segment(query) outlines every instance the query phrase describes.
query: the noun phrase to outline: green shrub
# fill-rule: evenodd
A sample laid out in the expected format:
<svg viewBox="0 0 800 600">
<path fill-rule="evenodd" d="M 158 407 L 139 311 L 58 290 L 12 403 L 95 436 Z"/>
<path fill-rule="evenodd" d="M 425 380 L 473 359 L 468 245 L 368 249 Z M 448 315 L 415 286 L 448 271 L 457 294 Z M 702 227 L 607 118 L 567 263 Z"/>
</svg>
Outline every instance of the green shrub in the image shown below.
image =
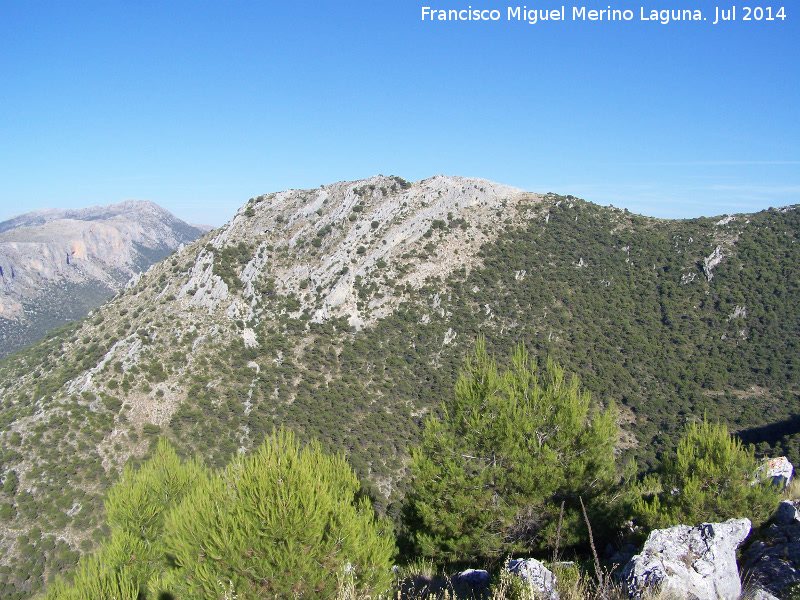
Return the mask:
<svg viewBox="0 0 800 600">
<path fill-rule="evenodd" d="M 384 593 L 391 583 L 391 559 L 395 545 L 390 524 L 376 520 L 368 499 L 356 497 L 361 486 L 355 474 L 342 457 L 325 455 L 316 441 L 302 448 L 292 433 L 283 431 L 272 435 L 252 456 L 236 458 L 225 471 L 202 479 L 197 487 L 167 519 L 165 535 L 167 552 L 178 566 L 164 581 L 164 588 L 190 598 L 219 598 L 219 581 L 228 582 L 241 599 L 319 597 L 333 597 L 337 592 L 338 579 L 346 570 L 355 575 L 355 587 L 362 594 Z"/>
<path fill-rule="evenodd" d="M 642 497 L 634 507 L 639 519 L 651 529 L 669 527 L 677 524 L 698 525 L 704 522 L 717 522 L 731 518 L 746 517 L 757 523 L 765 521 L 775 509 L 780 499 L 780 490 L 772 484 L 753 484 L 754 475 L 758 465 L 751 450 L 729 435 L 726 425 L 704 421 L 700 423 L 692 423 L 687 426 L 674 457 L 665 460 L 656 475 L 646 477 L 641 486 Z"/>
<path fill-rule="evenodd" d="M 160 440 L 151 457 L 137 472 L 127 467 L 121 480 L 107 492 L 106 513 L 111 534 L 100 552 L 82 560 L 74 577 L 74 586 L 61 579 L 49 589 L 46 600 L 140 599 L 170 597 L 206 599 L 232 597 L 240 599 L 322 597 L 334 598 L 343 582 L 364 595 L 385 593 L 392 581 L 391 560 L 394 550 L 394 539 L 389 522 L 377 519 L 367 498 L 359 497 L 360 483 L 342 456 L 325 455 L 316 441 L 302 448 L 292 433 L 274 433 L 251 457 L 237 456 L 224 471 L 212 472 L 196 461 L 182 462 L 164 439 Z"/>
<path fill-rule="evenodd" d="M 59 579 L 48 590 L 45 596 L 45 600 L 139 600 L 139 589 L 126 566 L 111 568 L 101 556 L 93 555 L 88 555 L 80 563 L 74 578 L 74 585 L 70 585 L 64 580 Z"/>
<path fill-rule="evenodd" d="M 6 473 L 5 478 L 2 488 L 2 492 L 8 496 L 13 497 L 16 493 L 19 483 L 19 479 L 17 474 L 15 470 L 11 470 Z"/>
<path fill-rule="evenodd" d="M 9 521 L 13 520 L 16 516 L 16 511 L 13 505 L 9 503 L 2 503 L 0 506 L 0 520 Z"/>
<path fill-rule="evenodd" d="M 102 397 L 103 404 L 106 409 L 113 414 L 118 413 L 122 406 L 122 401 L 119 399 L 112 396 L 104 395 Z M 110 384 L 109 387 L 113 387 Z M 116 387 L 116 385 L 113 386 Z"/>
<path fill-rule="evenodd" d="M 161 432 L 161 427 L 155 424 L 145 423 L 142 428 L 143 435 L 152 436 L 159 435 Z"/>
<path fill-rule="evenodd" d="M 511 368 L 502 375 L 487 354 L 482 338 L 477 343 L 474 361 L 468 362 L 456 385 L 454 397 L 444 403 L 442 420 L 431 417 L 426 424 L 421 447 L 412 452 L 412 488 L 409 495 L 406 515 L 415 551 L 438 560 L 500 559 L 516 551 L 541 549 L 554 542 L 562 499 L 566 502 L 560 546 L 582 542 L 586 534 L 577 503 L 582 496 L 596 516 L 606 510 L 606 501 L 615 484 L 614 449 L 618 434 L 614 409 L 602 411 L 593 408 L 588 394 L 580 390 L 577 380 L 566 381 L 562 370 L 549 360 L 541 381 L 529 365 L 527 354 L 521 346 L 515 351 Z"/>
</svg>

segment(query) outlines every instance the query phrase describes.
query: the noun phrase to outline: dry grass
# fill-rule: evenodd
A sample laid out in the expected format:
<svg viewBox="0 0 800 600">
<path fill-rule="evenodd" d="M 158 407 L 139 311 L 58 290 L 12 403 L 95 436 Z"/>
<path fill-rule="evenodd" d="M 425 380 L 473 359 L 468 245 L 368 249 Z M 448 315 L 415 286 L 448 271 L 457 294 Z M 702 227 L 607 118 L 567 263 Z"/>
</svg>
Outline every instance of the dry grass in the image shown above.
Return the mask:
<svg viewBox="0 0 800 600">
<path fill-rule="evenodd" d="M 504 569 L 494 580 L 493 586 L 485 590 L 470 590 L 460 586 L 454 586 L 448 576 L 441 572 L 437 573 L 433 563 L 422 561 L 404 568 L 398 573 L 399 580 L 393 596 L 398 600 L 543 600 L 542 595 L 526 584 L 517 576 Z M 551 568 L 558 579 L 556 588 L 559 594 L 560 600 L 627 600 L 628 596 L 620 586 L 608 583 L 611 579 L 609 574 L 605 574 L 605 583 L 602 588 L 598 585 L 597 580 L 574 564 L 560 563 Z M 363 600 L 351 595 L 341 596 L 336 600 Z M 655 594 L 650 600 L 668 600 Z"/>
<path fill-rule="evenodd" d="M 793 478 L 785 489 L 783 493 L 783 500 L 800 500 L 800 478 Z"/>
<path fill-rule="evenodd" d="M 398 574 L 402 577 L 389 600 L 547 600 L 544 596 L 524 583 L 519 577 L 505 569 L 497 576 L 493 577 L 493 583 L 488 590 L 474 592 L 466 591 L 462 588 L 454 588 L 449 577 L 441 572 L 437 573 L 432 563 L 423 561 L 400 570 Z M 598 584 L 598 579 L 574 563 L 559 563 L 550 567 L 557 579 L 556 589 L 561 600 L 630 600 L 622 584 L 613 583 L 612 573 L 605 572 L 603 578 L 604 583 L 602 587 Z M 642 595 L 642 600 L 679 600 L 673 593 L 657 590 Z M 742 600 L 751 600 L 756 589 L 744 581 Z M 367 600 L 354 595 L 340 595 L 336 600 Z M 407 583 L 413 580 L 418 583 L 425 581 L 425 585 L 415 587 Z M 413 572 L 414 566 L 421 566 L 423 571 Z"/>
</svg>

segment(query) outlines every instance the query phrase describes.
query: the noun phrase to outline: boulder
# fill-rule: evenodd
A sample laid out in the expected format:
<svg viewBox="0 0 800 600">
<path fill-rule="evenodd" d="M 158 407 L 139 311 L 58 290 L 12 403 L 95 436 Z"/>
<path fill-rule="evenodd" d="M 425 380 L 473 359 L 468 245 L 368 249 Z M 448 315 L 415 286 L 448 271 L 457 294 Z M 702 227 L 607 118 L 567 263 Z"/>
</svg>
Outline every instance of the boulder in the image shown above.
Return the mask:
<svg viewBox="0 0 800 600">
<path fill-rule="evenodd" d="M 794 501 L 785 500 L 785 501 L 780 502 L 772 521 L 776 524 L 786 526 L 800 522 L 800 514 L 798 514 L 798 509 Z"/>
<path fill-rule="evenodd" d="M 491 576 L 487 571 L 478 569 L 468 569 L 461 572 L 452 577 L 452 581 L 455 586 L 463 586 L 468 588 L 473 591 L 480 591 L 487 590 L 491 580 Z"/>
<path fill-rule="evenodd" d="M 648 537 L 641 552 L 630 560 L 621 574 L 622 583 L 631 598 L 640 598 L 646 593 L 660 589 L 669 596 L 673 595 L 678 598 L 696 598 L 700 600 L 738 600 L 742 589 L 736 561 L 736 550 L 750 532 L 751 522 L 747 519 L 731 519 L 722 523 L 705 523 L 697 527 L 680 525 L 667 529 L 653 531 Z"/>
<path fill-rule="evenodd" d="M 800 583 L 800 517 L 797 506 L 800 502 L 783 501 L 779 505 L 770 525 L 760 531 L 757 539 L 742 553 L 742 571 L 751 582 L 776 596 L 780 596 L 791 587 Z"/>
<path fill-rule="evenodd" d="M 744 595 L 749 600 L 779 600 L 777 597 L 762 588 L 758 588 L 749 592 Z"/>
<path fill-rule="evenodd" d="M 638 553 L 638 548 L 630 542 L 625 542 L 619 550 L 612 547 L 606 549 L 606 557 L 611 565 L 613 573 L 618 576 L 627 563 Z"/>
<path fill-rule="evenodd" d="M 542 597 L 546 600 L 559 600 L 559 595 L 556 589 L 557 577 L 540 562 L 534 559 L 530 558 L 528 559 L 515 559 L 509 560 L 506 564 L 506 569 L 511 573 L 520 577 L 523 581 L 527 583 L 536 596 Z"/>
<path fill-rule="evenodd" d="M 783 489 L 789 484 L 793 475 L 793 464 L 785 457 L 777 457 L 779 458 L 768 459 L 763 462 L 756 472 L 755 477 L 756 481 L 764 483 L 771 482 Z"/>
</svg>

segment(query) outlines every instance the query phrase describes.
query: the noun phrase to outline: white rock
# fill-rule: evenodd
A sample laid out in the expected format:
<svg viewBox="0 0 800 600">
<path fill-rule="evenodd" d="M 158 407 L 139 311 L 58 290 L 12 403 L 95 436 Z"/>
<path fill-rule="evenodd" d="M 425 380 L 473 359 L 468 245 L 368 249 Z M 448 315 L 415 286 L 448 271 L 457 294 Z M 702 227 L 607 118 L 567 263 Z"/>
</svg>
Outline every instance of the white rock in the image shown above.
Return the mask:
<svg viewBox="0 0 800 600">
<path fill-rule="evenodd" d="M 780 487 L 785 488 L 791 480 L 793 475 L 793 464 L 785 457 L 779 457 L 765 460 L 756 472 L 755 476 L 756 481 L 765 482 L 771 481 Z"/>
<path fill-rule="evenodd" d="M 695 597 L 699 600 L 738 600 L 742 589 L 736 561 L 736 550 L 750 532 L 751 522 L 747 519 L 731 519 L 722 523 L 705 523 L 696 528 L 683 525 L 651 532 L 641 553 L 633 557 L 623 570 L 621 577 L 631 598 L 640 598 L 647 592 L 660 588 L 661 592 L 680 598 Z"/>
<path fill-rule="evenodd" d="M 722 251 L 722 247 L 718 245 L 712 253 L 703 260 L 703 269 L 707 279 L 710 283 L 713 279 L 712 270 L 721 263 L 724 257 Z"/>
<path fill-rule="evenodd" d="M 747 313 L 746 308 L 738 305 L 736 305 L 733 311 L 729 315 L 727 319 L 728 323 L 729 322 L 734 319 L 741 318 L 747 318 Z"/>
<path fill-rule="evenodd" d="M 718 226 L 722 226 L 727 225 L 727 224 L 736 220 L 736 216 L 730 215 L 723 218 L 719 221 L 715 223 Z"/>
<path fill-rule="evenodd" d="M 535 595 L 544 597 L 547 600 L 559 600 L 559 595 L 556 590 L 557 580 L 556 576 L 540 562 L 534 559 L 531 558 L 527 559 L 516 559 L 510 560 L 506 563 L 506 567 L 510 573 L 517 575 L 530 586 Z"/>
<path fill-rule="evenodd" d="M 258 347 L 255 331 L 249 328 L 245 328 L 242 334 L 243 340 L 245 347 Z"/>
</svg>

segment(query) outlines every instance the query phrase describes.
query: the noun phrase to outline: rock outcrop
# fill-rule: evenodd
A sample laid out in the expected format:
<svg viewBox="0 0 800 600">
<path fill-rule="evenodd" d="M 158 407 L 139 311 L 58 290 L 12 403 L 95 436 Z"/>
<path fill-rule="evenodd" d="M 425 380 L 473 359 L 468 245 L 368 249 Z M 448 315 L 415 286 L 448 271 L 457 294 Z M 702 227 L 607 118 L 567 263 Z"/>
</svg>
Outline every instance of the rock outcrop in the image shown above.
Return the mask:
<svg viewBox="0 0 800 600">
<path fill-rule="evenodd" d="M 783 501 L 779 505 L 770 525 L 759 532 L 758 537 L 745 551 L 742 558 L 742 571 L 752 584 L 760 586 L 776 596 L 781 596 L 785 590 L 800 583 L 800 514 L 798 508 L 800 501 Z"/>
<path fill-rule="evenodd" d="M 703 260 L 703 270 L 708 282 L 713 281 L 713 269 L 721 263 L 725 256 L 722 251 L 722 247 L 718 245 L 710 255 Z"/>
<path fill-rule="evenodd" d="M 235 217 L 211 238 L 206 251 L 200 255 L 183 290 L 196 290 L 190 302 L 214 312 L 229 302 L 227 288 L 221 294 L 214 269 L 219 267 L 224 247 L 244 241 L 259 245 L 239 276 L 246 300 L 253 302 L 257 281 L 268 268 L 272 272 L 276 291 L 283 295 L 294 294 L 299 301 L 295 315 L 308 311 L 312 322 L 320 323 L 344 315 L 356 330 L 371 325 L 392 312 L 403 298 L 388 290 L 367 299 L 362 287 L 372 283 L 381 272 L 389 276 L 395 286 L 419 288 L 426 280 L 446 276 L 472 262 L 498 226 L 512 215 L 505 207 L 520 201 L 541 204 L 542 197 L 519 189 L 473 178 L 435 176 L 412 185 L 399 178 L 375 176 L 359 182 L 341 182 L 315 190 L 288 190 L 255 198 L 242 207 Z M 450 222 L 452 233 L 433 244 L 432 232 Z M 252 317 L 250 309 L 242 307 L 240 316 L 246 320 Z M 317 301 L 309 291 L 318 289 L 322 297 Z"/>
<path fill-rule="evenodd" d="M 793 464 L 785 457 L 779 457 L 765 460 L 756 472 L 755 476 L 757 481 L 764 483 L 770 482 L 778 486 L 783 489 L 788 485 L 792 478 L 793 474 Z"/>
<path fill-rule="evenodd" d="M 559 595 L 556 590 L 557 580 L 556 576 L 540 562 L 534 559 L 531 558 L 527 559 L 514 559 L 507 562 L 506 567 L 509 572 L 520 577 L 524 582 L 528 584 L 536 597 L 541 597 L 547 600 L 559 600 Z"/>
<path fill-rule="evenodd" d="M 739 600 L 742 588 L 736 561 L 736 550 L 750 532 L 751 522 L 747 519 L 731 519 L 722 523 L 705 523 L 696 528 L 683 525 L 651 532 L 641 552 L 627 564 L 621 576 L 628 594 L 633 598 L 641 598 L 646 592 L 658 589 L 679 598 L 696 598 L 700 600 Z"/>
<path fill-rule="evenodd" d="M 471 597 L 476 598 L 484 596 L 489 592 L 491 580 L 491 576 L 486 570 L 478 569 L 468 569 L 457 574 L 451 578 L 451 585 L 457 597 Z"/>
</svg>

